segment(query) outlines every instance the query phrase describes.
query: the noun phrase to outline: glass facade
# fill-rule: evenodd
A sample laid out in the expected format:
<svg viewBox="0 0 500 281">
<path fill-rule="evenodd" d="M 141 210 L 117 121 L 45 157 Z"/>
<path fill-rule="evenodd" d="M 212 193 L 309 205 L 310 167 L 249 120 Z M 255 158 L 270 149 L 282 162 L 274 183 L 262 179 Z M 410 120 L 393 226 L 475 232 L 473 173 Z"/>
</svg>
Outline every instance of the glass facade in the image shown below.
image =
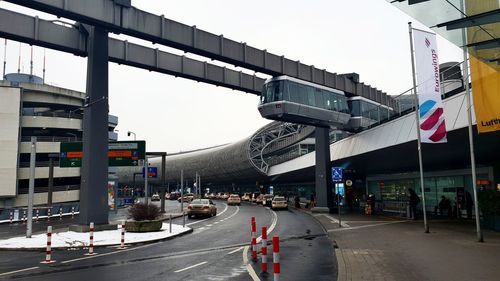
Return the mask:
<svg viewBox="0 0 500 281">
<path fill-rule="evenodd" d="M 343 95 L 322 89 L 285 80 L 286 81 L 271 81 L 265 85 L 261 97 L 261 103 L 266 103 L 284 100 L 320 108 L 328 110 L 346 113 L 350 113 L 347 103 L 347 98 Z"/>
<path fill-rule="evenodd" d="M 398 212 L 402 207 L 404 211 L 409 198 L 409 189 L 412 188 L 420 198 L 421 196 L 420 179 L 418 177 L 414 178 L 381 180 L 368 180 L 368 193 L 374 194 L 377 200 L 382 203 L 384 210 Z M 462 190 L 465 192 L 473 193 L 472 188 L 472 177 L 469 175 L 452 175 L 446 176 L 425 177 L 424 180 L 426 207 L 427 211 L 436 212 L 442 195 L 451 201 L 452 206 L 456 206 L 457 202 L 457 191 Z M 488 173 L 480 173 L 477 177 L 478 180 L 488 180 Z M 422 209 L 422 204 L 419 204 L 418 208 Z"/>
</svg>

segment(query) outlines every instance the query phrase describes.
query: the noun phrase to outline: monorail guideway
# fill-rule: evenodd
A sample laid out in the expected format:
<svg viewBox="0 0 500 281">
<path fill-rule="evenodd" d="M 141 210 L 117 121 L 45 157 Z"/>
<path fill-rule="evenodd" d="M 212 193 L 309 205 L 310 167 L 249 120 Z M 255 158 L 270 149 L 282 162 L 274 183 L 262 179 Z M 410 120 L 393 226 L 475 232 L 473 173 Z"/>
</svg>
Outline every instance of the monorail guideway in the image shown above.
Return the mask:
<svg viewBox="0 0 500 281">
<path fill-rule="evenodd" d="M 274 120 L 315 126 L 316 165 L 315 172 L 315 186 L 317 202 L 317 207 L 313 208 L 313 212 L 329 212 L 333 207 L 332 181 L 330 170 L 330 153 L 329 130 L 330 127 L 342 128 L 346 126 L 351 118 L 345 94 L 341 91 L 286 76 L 278 76 L 267 80 L 264 84 L 258 109 L 262 117 Z"/>
</svg>

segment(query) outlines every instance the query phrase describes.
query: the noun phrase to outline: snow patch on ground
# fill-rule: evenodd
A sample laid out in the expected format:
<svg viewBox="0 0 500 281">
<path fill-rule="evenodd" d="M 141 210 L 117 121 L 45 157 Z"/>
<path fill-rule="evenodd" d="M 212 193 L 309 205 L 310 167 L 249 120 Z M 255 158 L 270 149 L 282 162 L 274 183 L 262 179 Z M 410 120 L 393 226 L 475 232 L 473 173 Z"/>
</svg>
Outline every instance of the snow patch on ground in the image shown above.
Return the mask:
<svg viewBox="0 0 500 281">
<path fill-rule="evenodd" d="M 140 233 L 126 232 L 125 235 L 125 244 L 146 242 L 164 239 L 182 234 L 191 230 L 191 228 L 180 225 L 172 224 L 172 233 L 169 232 L 169 223 L 163 223 L 161 231 L 155 232 Z M 60 248 L 87 247 L 89 244 L 89 233 L 82 233 L 70 231 L 52 233 L 52 248 Z M 37 235 L 33 235 L 32 238 L 20 237 L 16 237 L 4 240 L 0 240 L 0 249 L 15 249 L 30 248 L 45 249 L 47 241 L 47 234 L 39 234 Z M 121 229 L 114 230 L 98 231 L 94 232 L 94 246 L 100 246 L 119 245 L 121 238 Z"/>
</svg>

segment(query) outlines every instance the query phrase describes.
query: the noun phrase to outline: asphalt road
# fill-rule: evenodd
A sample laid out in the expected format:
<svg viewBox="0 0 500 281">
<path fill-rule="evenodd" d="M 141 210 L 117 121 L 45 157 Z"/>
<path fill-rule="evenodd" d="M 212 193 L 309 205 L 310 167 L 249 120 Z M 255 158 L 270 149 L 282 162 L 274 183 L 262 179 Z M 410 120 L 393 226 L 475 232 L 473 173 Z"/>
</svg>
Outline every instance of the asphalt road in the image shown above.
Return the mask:
<svg viewBox="0 0 500 281">
<path fill-rule="evenodd" d="M 39 264 L 44 258 L 44 252 L 0 251 L 0 279 L 31 280 L 69 280 L 74 281 L 83 280 L 186 280 L 273 280 L 272 269 L 272 246 L 268 245 L 268 266 L 270 274 L 264 275 L 260 273 L 260 257 L 258 262 L 252 261 L 247 247 L 250 240 L 250 221 L 252 216 L 256 216 L 258 236 L 263 225 L 273 231 L 269 234 L 268 241 L 274 234 L 280 237 L 281 280 L 336 280 L 336 262 L 333 248 L 321 226 L 310 216 L 295 210 L 274 211 L 263 207 L 244 203 L 240 206 L 229 206 L 217 200 L 218 213 L 216 217 L 186 219 L 186 224 L 194 229 L 193 233 L 170 240 L 151 244 L 136 245 L 124 250 L 117 250 L 113 247 L 99 248 L 95 250 L 99 255 L 87 257 L 82 254 L 86 251 L 80 249 L 58 250 L 53 251 L 53 257 L 57 262 L 50 265 Z M 178 218 L 175 223 L 182 224 L 182 219 Z"/>
</svg>

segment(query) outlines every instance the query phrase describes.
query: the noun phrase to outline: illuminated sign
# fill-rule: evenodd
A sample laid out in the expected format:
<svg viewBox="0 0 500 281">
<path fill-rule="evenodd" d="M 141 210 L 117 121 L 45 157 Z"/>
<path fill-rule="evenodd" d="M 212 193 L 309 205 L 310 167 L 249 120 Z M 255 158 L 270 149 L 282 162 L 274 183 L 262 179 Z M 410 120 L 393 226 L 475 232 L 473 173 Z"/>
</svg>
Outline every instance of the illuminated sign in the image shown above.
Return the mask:
<svg viewBox="0 0 500 281">
<path fill-rule="evenodd" d="M 118 142 L 109 142 L 108 154 L 109 164 L 110 167 L 123 166 L 140 166 L 140 160 L 145 160 L 145 141 L 122 141 Z M 83 155 L 83 143 L 81 142 L 60 143 L 60 167 L 81 167 Z"/>
</svg>

